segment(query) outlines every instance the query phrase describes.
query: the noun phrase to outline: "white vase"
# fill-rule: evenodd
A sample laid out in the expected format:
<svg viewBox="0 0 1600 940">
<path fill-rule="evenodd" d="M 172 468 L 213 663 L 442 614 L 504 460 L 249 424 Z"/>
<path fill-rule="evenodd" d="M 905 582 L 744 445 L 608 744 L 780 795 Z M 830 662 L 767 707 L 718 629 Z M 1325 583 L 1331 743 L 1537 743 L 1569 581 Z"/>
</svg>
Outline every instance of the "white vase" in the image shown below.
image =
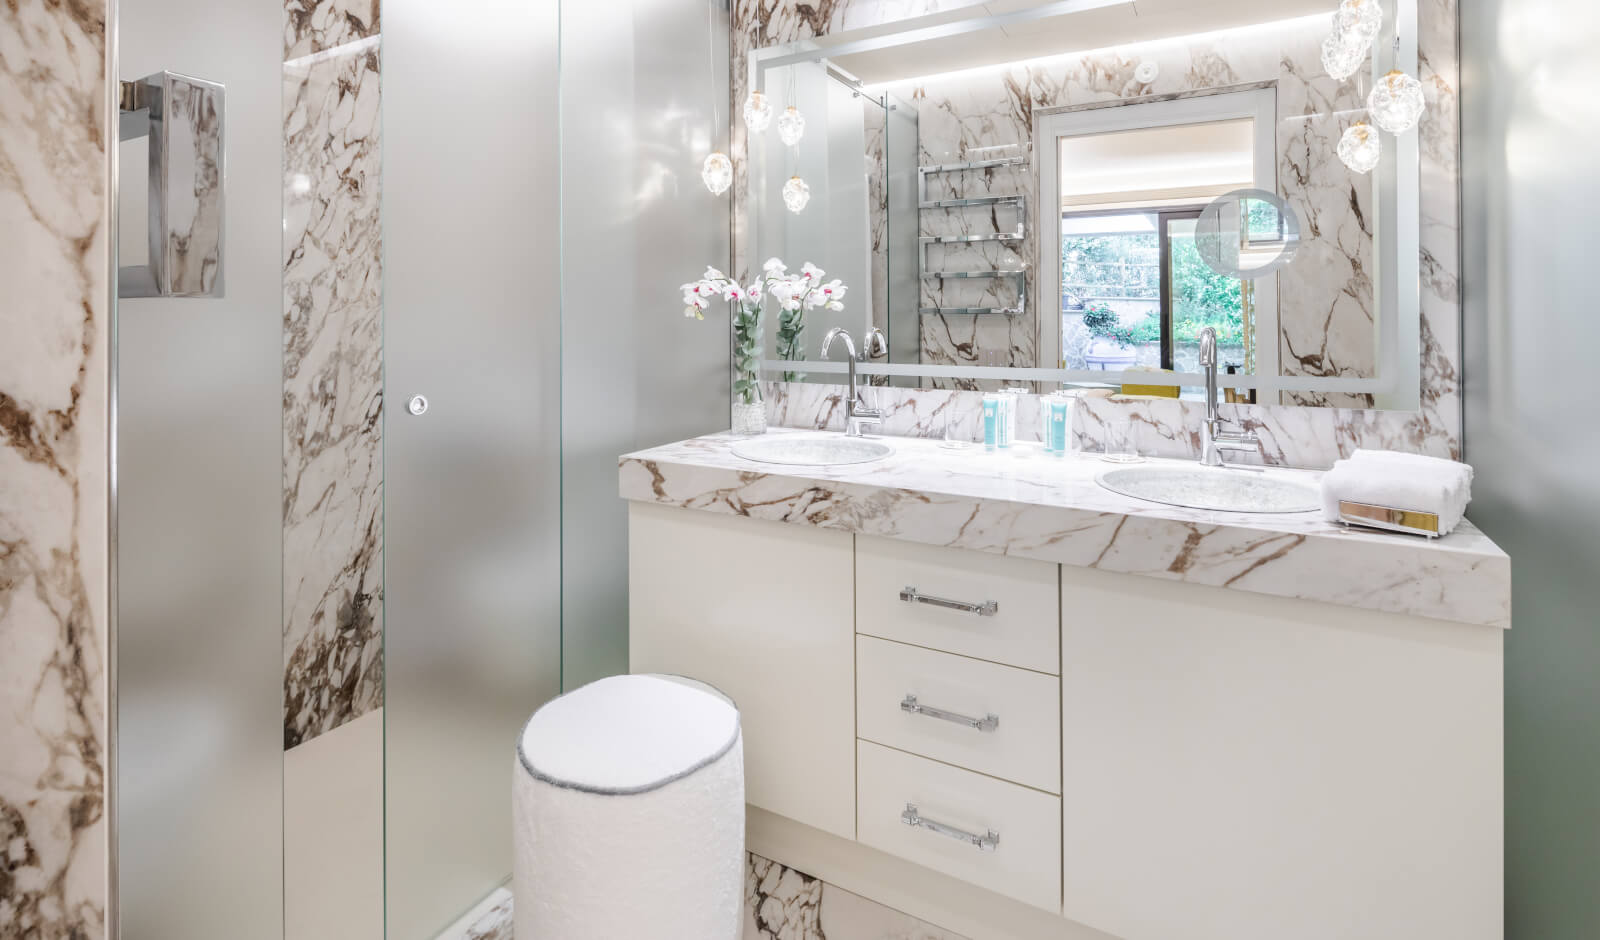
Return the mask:
<svg viewBox="0 0 1600 940">
<path fill-rule="evenodd" d="M 767 428 L 764 402 L 760 401 L 745 403 L 735 401 L 731 407 L 731 431 L 737 435 L 752 436 L 764 434 Z"/>
</svg>

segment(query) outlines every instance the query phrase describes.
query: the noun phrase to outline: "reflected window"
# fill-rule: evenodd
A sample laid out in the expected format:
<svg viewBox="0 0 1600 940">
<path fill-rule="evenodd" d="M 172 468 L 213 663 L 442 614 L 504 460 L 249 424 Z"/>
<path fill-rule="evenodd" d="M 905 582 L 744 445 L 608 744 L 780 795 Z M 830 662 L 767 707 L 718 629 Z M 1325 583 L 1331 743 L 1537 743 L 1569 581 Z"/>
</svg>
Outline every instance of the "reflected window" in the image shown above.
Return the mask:
<svg viewBox="0 0 1600 940">
<path fill-rule="evenodd" d="M 1195 248 L 1196 223 L 1205 205 L 1216 196 L 1253 182 L 1255 121 L 1245 118 L 1058 137 L 1061 261 L 1060 331 L 1062 364 L 1069 369 L 1113 371 L 1135 368 L 1198 372 L 1198 335 L 1207 326 L 1217 331 L 1222 364 L 1231 371 L 1250 374 L 1254 366 L 1254 333 L 1248 282 L 1213 272 Z M 1273 214 L 1251 212 L 1245 236 L 1251 242 L 1272 243 L 1282 238 Z"/>
</svg>

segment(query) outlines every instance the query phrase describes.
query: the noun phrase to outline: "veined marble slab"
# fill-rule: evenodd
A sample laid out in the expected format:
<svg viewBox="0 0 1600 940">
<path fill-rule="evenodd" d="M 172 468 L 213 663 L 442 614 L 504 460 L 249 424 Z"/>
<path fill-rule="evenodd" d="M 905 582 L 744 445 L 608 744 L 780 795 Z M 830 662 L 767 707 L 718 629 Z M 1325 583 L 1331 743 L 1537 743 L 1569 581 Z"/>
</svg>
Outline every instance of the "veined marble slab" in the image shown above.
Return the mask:
<svg viewBox="0 0 1600 940">
<path fill-rule="evenodd" d="M 0 230 L 5 233 L 0 273 L 5 292 L 0 360 L 0 938 L 96 940 L 107 936 L 111 712 L 109 624 L 110 407 L 109 392 L 111 223 L 107 142 L 117 139 L 108 99 L 108 4 L 14 0 L 0 6 Z"/>
<path fill-rule="evenodd" d="M 875 463 L 835 467 L 792 467 L 755 463 L 734 456 L 730 449 L 739 438 L 720 433 L 621 456 L 619 493 L 625 499 L 1017 556 L 1076 566 L 1466 623 L 1506 627 L 1510 626 L 1510 562 L 1506 554 L 1470 522 L 1438 541 L 1350 528 L 1323 521 L 1318 513 L 1276 514 L 1223 513 L 1166 506 L 1116 495 L 1096 484 L 1095 475 L 1109 466 L 1092 455 L 1049 457 L 1035 446 L 1019 445 L 1008 452 L 986 453 L 980 447 L 951 452 L 930 439 L 892 438 L 895 454 Z M 1317 480 L 1313 471 L 1270 470 Z M 1191 465 L 1154 459 L 1151 464 Z"/>
<path fill-rule="evenodd" d="M 355 0 L 333 4 L 293 0 L 285 6 L 291 33 L 286 39 L 283 73 L 284 181 L 283 321 L 284 747 L 290 749 L 378 708 L 383 703 L 382 290 L 380 55 L 375 6 Z"/>
</svg>

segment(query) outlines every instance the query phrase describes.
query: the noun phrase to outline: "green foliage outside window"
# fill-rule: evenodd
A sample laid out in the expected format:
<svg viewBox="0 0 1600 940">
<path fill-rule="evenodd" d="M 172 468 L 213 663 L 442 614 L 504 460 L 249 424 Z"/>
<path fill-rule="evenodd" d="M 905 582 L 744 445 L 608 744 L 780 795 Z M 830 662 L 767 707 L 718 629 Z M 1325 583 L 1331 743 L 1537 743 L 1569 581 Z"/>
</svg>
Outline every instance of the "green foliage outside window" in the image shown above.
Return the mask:
<svg viewBox="0 0 1600 940">
<path fill-rule="evenodd" d="M 1094 335 L 1127 345 L 1161 342 L 1160 315 L 1154 311 L 1132 325 L 1121 325 L 1110 308 L 1092 302 L 1100 297 L 1159 299 L 1159 239 L 1153 234 L 1064 237 L 1062 283 L 1068 292 L 1085 298 L 1084 326 Z M 1198 342 L 1199 331 L 1208 326 L 1216 330 L 1219 343 L 1226 346 L 1245 345 L 1240 281 L 1213 272 L 1199 256 L 1192 238 L 1178 237 L 1171 239 L 1175 343 L 1182 345 Z"/>
</svg>

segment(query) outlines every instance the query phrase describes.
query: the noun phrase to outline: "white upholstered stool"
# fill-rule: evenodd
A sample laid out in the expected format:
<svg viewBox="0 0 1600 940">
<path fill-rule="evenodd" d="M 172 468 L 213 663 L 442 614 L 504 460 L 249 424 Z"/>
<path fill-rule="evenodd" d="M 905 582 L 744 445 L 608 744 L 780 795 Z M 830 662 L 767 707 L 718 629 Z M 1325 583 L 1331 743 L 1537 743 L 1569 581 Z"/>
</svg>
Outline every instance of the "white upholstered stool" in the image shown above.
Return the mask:
<svg viewBox="0 0 1600 940">
<path fill-rule="evenodd" d="M 532 716 L 518 742 L 513 785 L 515 857 L 514 898 L 515 938 L 522 940 L 734 940 L 740 934 L 744 868 L 744 799 L 742 743 L 738 711 L 730 700 L 706 685 L 676 677 L 633 675 L 602 679 L 548 702 Z"/>
</svg>

